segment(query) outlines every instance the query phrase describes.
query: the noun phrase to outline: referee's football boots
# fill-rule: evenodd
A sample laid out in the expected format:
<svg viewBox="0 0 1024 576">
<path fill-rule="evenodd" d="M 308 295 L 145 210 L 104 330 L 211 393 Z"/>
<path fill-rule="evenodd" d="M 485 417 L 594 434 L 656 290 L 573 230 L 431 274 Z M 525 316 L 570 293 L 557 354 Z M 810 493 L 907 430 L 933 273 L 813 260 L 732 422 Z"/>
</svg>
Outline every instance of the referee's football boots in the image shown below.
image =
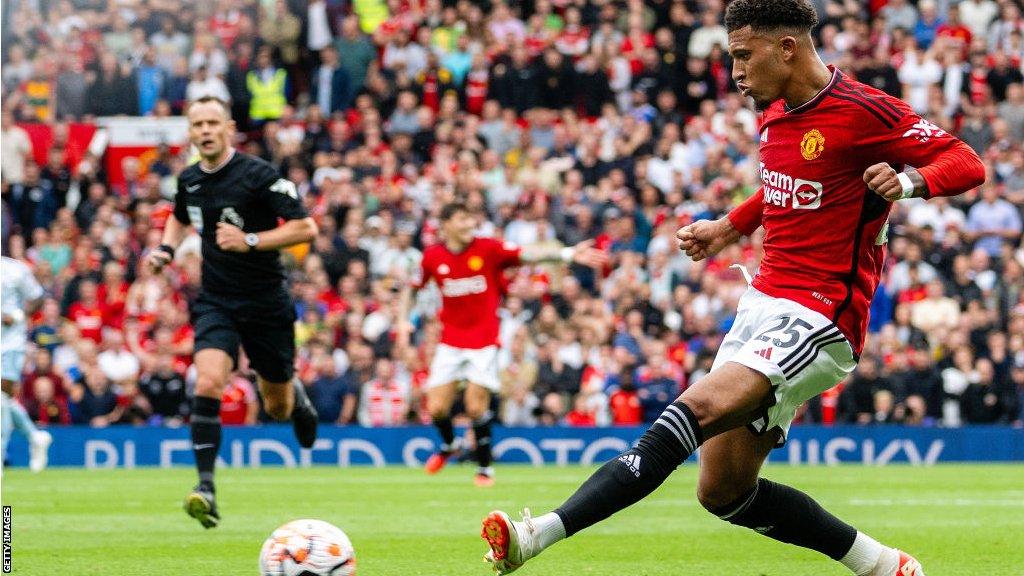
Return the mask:
<svg viewBox="0 0 1024 576">
<path fill-rule="evenodd" d="M 210 484 L 199 483 L 186 497 L 184 503 L 184 509 L 189 515 L 199 521 L 202 526 L 207 529 L 219 526 L 220 519 L 215 500 L 214 487 Z"/>
<path fill-rule="evenodd" d="M 303 385 L 297 377 L 292 380 L 294 391 L 294 404 L 291 418 L 296 439 L 302 448 L 312 448 L 317 437 L 318 413 L 307 394 Z"/>
</svg>

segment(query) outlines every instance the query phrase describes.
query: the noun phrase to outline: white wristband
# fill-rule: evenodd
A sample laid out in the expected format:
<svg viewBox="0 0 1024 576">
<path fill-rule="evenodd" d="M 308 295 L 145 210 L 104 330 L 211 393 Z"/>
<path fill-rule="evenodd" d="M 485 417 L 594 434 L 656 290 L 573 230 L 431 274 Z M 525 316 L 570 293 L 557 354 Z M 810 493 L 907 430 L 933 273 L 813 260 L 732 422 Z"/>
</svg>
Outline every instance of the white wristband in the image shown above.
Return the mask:
<svg viewBox="0 0 1024 576">
<path fill-rule="evenodd" d="M 910 179 L 908 173 L 902 172 L 897 175 L 897 179 L 901 185 L 902 189 L 902 194 L 900 199 L 907 199 L 913 197 L 914 185 Z"/>
<path fill-rule="evenodd" d="M 575 249 L 572 247 L 566 247 L 561 249 L 560 255 L 562 260 L 566 263 L 572 263 L 574 258 L 575 253 Z"/>
</svg>

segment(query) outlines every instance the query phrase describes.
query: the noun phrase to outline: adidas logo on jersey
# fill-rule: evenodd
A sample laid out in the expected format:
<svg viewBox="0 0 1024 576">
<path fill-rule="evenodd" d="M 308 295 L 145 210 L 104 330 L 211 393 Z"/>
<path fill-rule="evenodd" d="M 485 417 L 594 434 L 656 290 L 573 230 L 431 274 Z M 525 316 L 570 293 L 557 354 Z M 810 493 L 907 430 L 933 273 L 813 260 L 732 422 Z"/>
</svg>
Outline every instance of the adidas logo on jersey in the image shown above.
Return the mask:
<svg viewBox="0 0 1024 576">
<path fill-rule="evenodd" d="M 639 469 L 641 460 L 640 456 L 636 454 L 626 454 L 619 457 L 618 460 L 626 465 L 633 474 L 638 478 L 640 477 L 640 473 Z"/>
<path fill-rule="evenodd" d="M 911 137 L 923 143 L 928 141 L 932 137 L 938 138 L 944 136 L 946 132 L 933 123 L 926 120 L 922 119 L 917 122 L 908 130 L 903 135 L 903 137 Z"/>
<path fill-rule="evenodd" d="M 757 355 L 769 360 L 771 359 L 772 346 L 764 349 L 755 352 Z"/>
</svg>

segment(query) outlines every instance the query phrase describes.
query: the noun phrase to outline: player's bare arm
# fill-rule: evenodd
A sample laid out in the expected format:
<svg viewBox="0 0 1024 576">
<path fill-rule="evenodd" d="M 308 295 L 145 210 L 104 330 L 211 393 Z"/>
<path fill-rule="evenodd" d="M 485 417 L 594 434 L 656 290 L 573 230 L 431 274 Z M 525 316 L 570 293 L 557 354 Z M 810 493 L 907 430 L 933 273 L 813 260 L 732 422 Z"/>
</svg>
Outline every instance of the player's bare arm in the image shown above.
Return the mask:
<svg viewBox="0 0 1024 576">
<path fill-rule="evenodd" d="M 587 240 L 573 246 L 559 249 L 530 247 L 524 248 L 520 257 L 521 262 L 528 264 L 555 262 L 575 263 L 596 268 L 606 265 L 609 260 L 608 256 L 605 252 L 594 247 L 594 240 Z"/>
<path fill-rule="evenodd" d="M 318 233 L 318 227 L 312 218 L 307 217 L 302 219 L 290 220 L 277 228 L 257 233 L 248 234 L 233 224 L 222 222 L 218 223 L 216 234 L 217 245 L 223 250 L 233 252 L 266 251 L 278 250 L 299 244 L 312 241 Z"/>
<path fill-rule="evenodd" d="M 704 220 L 692 223 L 678 230 L 676 235 L 679 242 L 679 249 L 683 251 L 695 261 L 699 261 L 714 255 L 726 247 L 738 241 L 743 236 L 751 234 L 761 226 L 764 208 L 763 189 L 758 189 L 755 193 L 731 211 L 727 216 L 715 221 Z"/>
</svg>

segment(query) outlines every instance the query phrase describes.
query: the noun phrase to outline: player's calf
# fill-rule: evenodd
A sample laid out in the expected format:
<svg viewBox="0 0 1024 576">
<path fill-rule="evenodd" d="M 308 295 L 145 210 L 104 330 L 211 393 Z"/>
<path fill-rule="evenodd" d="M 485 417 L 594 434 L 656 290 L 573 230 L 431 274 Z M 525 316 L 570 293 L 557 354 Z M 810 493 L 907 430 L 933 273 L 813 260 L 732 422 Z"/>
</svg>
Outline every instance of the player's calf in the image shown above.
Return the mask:
<svg viewBox="0 0 1024 576">
<path fill-rule="evenodd" d="M 779 541 L 815 550 L 843 564 L 858 576 L 923 576 L 920 566 L 912 557 L 886 547 L 832 515 L 806 494 L 794 488 L 759 477 L 754 486 L 725 504 L 725 496 L 736 493 L 732 486 L 720 484 L 700 487 L 698 498 L 703 506 L 718 517 L 735 525 L 742 526 Z"/>
<path fill-rule="evenodd" d="M 296 394 L 301 385 L 296 386 L 290 381 L 279 383 L 273 383 L 260 378 L 259 386 L 263 402 L 263 409 L 273 419 L 280 422 L 290 420 L 296 401 Z"/>
<path fill-rule="evenodd" d="M 605 464 L 596 472 L 560 507 L 555 511 L 564 523 L 566 535 L 571 535 L 606 518 L 646 497 L 665 481 L 669 475 L 695 451 L 704 440 L 696 417 L 687 405 L 680 400 L 669 406 L 640 439 L 638 445 Z"/>
</svg>

